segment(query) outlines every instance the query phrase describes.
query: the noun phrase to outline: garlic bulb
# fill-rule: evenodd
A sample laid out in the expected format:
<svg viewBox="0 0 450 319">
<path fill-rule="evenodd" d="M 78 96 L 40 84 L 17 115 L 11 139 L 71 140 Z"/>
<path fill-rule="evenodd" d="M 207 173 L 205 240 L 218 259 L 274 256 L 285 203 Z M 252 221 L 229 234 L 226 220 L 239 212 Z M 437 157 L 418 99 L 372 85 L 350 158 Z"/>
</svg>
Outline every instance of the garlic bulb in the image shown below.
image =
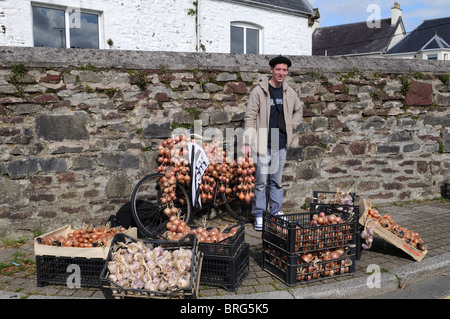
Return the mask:
<svg viewBox="0 0 450 319">
<path fill-rule="evenodd" d="M 118 243 L 119 247 L 116 251 L 112 253 L 108 266 L 109 274 L 108 279 L 116 283 L 126 289 L 142 289 L 154 291 L 169 292 L 185 287 L 189 286 L 191 277 L 192 263 L 192 250 L 181 248 L 173 251 L 165 250 L 159 246 L 153 249 L 148 248 L 142 241 L 137 241 L 139 242 L 126 244 L 122 243 Z"/>
</svg>

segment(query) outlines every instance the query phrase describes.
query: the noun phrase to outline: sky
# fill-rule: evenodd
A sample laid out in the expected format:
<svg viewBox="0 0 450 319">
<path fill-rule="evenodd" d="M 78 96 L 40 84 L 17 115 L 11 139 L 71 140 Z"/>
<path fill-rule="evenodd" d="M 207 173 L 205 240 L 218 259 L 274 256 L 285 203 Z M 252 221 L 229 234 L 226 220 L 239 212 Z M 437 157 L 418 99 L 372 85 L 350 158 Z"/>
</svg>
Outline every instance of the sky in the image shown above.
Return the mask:
<svg viewBox="0 0 450 319">
<path fill-rule="evenodd" d="M 398 2 L 402 11 L 402 17 L 407 32 L 410 32 L 420 25 L 425 20 L 447 17 L 450 17 L 450 0 L 308 0 L 313 8 L 318 8 L 321 18 L 319 19 L 320 23 L 320 27 L 324 27 L 359 22 L 363 22 L 379 16 L 380 19 L 391 18 L 391 12 L 394 2 Z"/>
</svg>

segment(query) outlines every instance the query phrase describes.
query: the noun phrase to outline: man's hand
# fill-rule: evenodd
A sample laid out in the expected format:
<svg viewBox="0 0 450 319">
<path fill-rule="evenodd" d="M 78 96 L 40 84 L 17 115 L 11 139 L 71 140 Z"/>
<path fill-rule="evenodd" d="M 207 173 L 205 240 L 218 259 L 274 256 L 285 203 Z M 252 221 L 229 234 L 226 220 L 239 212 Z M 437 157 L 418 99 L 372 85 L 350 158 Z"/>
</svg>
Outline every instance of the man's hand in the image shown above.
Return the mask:
<svg viewBox="0 0 450 319">
<path fill-rule="evenodd" d="M 251 147 L 248 145 L 243 145 L 242 149 L 241 147 L 241 152 L 242 152 L 244 157 L 249 157 L 251 152 Z"/>
</svg>

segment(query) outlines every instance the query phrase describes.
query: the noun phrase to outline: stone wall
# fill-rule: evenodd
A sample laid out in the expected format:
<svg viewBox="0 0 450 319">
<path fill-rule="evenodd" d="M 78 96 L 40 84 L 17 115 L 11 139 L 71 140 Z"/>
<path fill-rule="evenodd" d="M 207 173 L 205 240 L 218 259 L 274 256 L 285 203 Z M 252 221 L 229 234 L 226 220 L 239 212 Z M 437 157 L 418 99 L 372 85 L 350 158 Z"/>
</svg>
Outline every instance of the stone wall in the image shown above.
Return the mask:
<svg viewBox="0 0 450 319">
<path fill-rule="evenodd" d="M 0 47 L 0 232 L 0 236 L 31 236 L 33 231 L 45 231 L 67 224 L 78 225 L 82 222 L 101 223 L 129 200 L 134 186 L 143 175 L 156 171 L 156 147 L 175 127 L 192 125 L 195 120 L 200 120 L 204 128 L 241 128 L 249 91 L 260 76 L 267 74 L 269 56 L 157 52 Z M 376 203 L 440 197 L 440 187 L 444 181 L 450 181 L 450 64 L 440 61 L 424 61 L 294 56 L 289 81 L 304 102 L 304 123 L 298 127 L 283 179 L 286 194 L 284 209 L 296 211 L 309 201 L 313 190 L 351 189 Z"/>
</svg>

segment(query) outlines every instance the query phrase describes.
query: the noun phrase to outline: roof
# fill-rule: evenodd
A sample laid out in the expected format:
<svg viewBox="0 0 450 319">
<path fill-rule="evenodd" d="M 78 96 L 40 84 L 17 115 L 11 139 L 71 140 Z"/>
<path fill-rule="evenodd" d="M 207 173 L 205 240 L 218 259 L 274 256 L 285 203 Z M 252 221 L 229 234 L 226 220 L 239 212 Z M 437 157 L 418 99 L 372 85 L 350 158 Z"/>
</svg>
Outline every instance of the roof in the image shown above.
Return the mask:
<svg viewBox="0 0 450 319">
<path fill-rule="evenodd" d="M 345 55 L 379 52 L 386 52 L 397 28 L 402 21 L 400 17 L 395 26 L 391 24 L 391 18 L 386 19 L 378 20 L 381 27 L 369 28 L 366 22 L 362 22 L 335 26 L 322 28 L 318 28 L 314 31 L 312 39 L 312 55 L 321 56 L 325 55 L 325 49 L 328 56 Z"/>
<path fill-rule="evenodd" d="M 412 52 L 416 52 L 427 49 L 438 48 L 448 48 L 448 43 L 450 43 L 450 17 L 446 18 L 442 18 L 438 19 L 426 20 L 387 52 L 387 54 L 405 53 Z"/>
<path fill-rule="evenodd" d="M 313 9 L 311 5 L 308 0 L 241 0 L 236 2 L 241 2 L 258 5 L 262 5 L 266 7 L 270 7 L 280 9 L 288 9 L 286 10 L 302 13 L 309 15 L 314 15 Z"/>
<path fill-rule="evenodd" d="M 450 45 L 437 34 L 435 36 L 422 47 L 421 50 L 436 49 L 450 49 Z"/>
</svg>

